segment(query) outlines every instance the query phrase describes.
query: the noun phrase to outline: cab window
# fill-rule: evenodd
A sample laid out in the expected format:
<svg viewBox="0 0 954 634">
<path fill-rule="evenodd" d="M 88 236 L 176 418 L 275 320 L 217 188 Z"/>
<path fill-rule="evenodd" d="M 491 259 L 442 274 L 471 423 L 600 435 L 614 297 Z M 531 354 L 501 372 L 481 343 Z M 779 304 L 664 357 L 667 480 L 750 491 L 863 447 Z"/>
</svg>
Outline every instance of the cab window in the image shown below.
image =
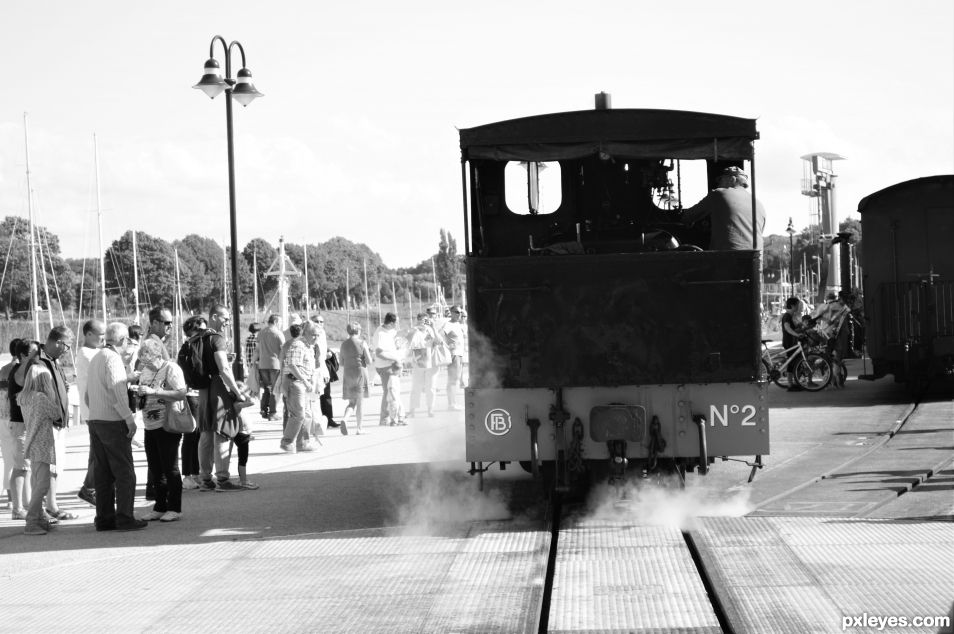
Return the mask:
<svg viewBox="0 0 954 634">
<path fill-rule="evenodd" d="M 512 213 L 520 215 L 543 215 L 553 213 L 559 208 L 562 201 L 561 178 L 561 168 L 559 162 L 523 162 L 509 161 L 505 167 L 505 200 L 507 207 Z"/>
</svg>

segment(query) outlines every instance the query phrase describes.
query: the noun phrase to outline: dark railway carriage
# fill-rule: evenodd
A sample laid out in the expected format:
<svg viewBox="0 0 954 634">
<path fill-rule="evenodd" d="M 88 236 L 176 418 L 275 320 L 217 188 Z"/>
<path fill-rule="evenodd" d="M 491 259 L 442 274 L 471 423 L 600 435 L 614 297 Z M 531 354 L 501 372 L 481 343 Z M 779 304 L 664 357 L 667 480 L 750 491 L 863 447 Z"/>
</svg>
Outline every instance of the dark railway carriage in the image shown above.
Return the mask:
<svg viewBox="0 0 954 634">
<path fill-rule="evenodd" d="M 768 407 L 760 380 L 759 255 L 757 251 L 706 251 L 708 233 L 683 226 L 672 206 L 682 192 L 682 175 L 691 165 L 709 189 L 725 166 L 753 166 L 753 143 L 757 136 L 754 120 L 693 112 L 600 109 L 536 116 L 460 130 L 466 226 L 470 384 L 466 397 L 466 455 L 478 471 L 485 463 L 514 461 L 555 472 L 561 485 L 586 464 L 619 476 L 626 467 L 705 472 L 715 457 L 760 456 L 769 451 Z"/>
<path fill-rule="evenodd" d="M 859 202 L 858 210 L 861 215 L 864 246 L 862 255 L 867 351 L 873 362 L 875 378 L 893 373 L 896 381 L 917 383 L 954 370 L 954 175 L 938 175 L 899 183 L 867 196 Z"/>
</svg>

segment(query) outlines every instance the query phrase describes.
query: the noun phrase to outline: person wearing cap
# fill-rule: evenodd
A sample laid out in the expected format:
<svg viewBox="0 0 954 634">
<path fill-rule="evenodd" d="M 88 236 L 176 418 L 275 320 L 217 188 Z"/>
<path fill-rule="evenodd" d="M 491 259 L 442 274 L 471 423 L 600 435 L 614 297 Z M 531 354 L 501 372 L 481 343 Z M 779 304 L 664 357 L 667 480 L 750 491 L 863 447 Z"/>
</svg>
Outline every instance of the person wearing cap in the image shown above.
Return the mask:
<svg viewBox="0 0 954 634">
<path fill-rule="evenodd" d="M 696 205 L 683 210 L 681 217 L 683 223 L 690 225 L 709 218 L 711 229 L 710 250 L 749 250 L 753 248 L 752 214 L 752 197 L 747 174 L 741 169 L 735 166 L 724 169 L 717 179 L 717 187 L 708 194 Z M 762 235 L 765 223 L 765 210 L 761 203 L 756 200 L 757 230 L 756 235 L 757 247 L 760 251 L 764 245 Z"/>
</svg>

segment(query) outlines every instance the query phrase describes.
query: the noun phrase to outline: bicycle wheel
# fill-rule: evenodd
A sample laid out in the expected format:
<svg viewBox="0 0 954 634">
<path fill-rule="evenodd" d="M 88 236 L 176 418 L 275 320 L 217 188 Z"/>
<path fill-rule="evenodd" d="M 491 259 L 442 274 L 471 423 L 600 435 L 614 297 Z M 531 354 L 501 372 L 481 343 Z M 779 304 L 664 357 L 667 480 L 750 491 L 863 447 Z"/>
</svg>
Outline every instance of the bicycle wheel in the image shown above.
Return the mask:
<svg viewBox="0 0 954 634">
<path fill-rule="evenodd" d="M 760 382 L 767 382 L 771 380 L 771 366 L 770 362 L 763 357 L 760 364 L 759 369 L 760 373 L 758 378 Z"/>
<path fill-rule="evenodd" d="M 802 359 L 797 362 L 795 369 L 795 378 L 799 386 L 808 391 L 819 391 L 825 388 L 831 380 L 832 374 L 832 368 L 831 363 L 828 358 L 822 355 L 814 353 L 809 353 Z"/>
<path fill-rule="evenodd" d="M 790 372 L 781 372 L 778 365 L 772 365 L 768 371 L 769 378 L 779 387 L 783 389 L 788 389 L 793 384 L 790 380 Z M 764 358 L 762 363 L 765 363 Z"/>
</svg>

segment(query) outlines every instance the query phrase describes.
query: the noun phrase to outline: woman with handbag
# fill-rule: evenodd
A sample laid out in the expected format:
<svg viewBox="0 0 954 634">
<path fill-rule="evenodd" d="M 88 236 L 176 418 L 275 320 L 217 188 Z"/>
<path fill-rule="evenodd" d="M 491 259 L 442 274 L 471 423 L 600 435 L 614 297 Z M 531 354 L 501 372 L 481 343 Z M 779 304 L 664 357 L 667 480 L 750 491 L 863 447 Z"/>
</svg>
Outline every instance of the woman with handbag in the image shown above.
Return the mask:
<svg viewBox="0 0 954 634">
<path fill-rule="evenodd" d="M 191 411 L 185 403 L 186 385 L 182 371 L 176 363 L 162 357 L 162 345 L 157 339 L 147 339 L 141 343 L 139 355 L 142 370 L 139 386 L 140 403 L 145 431 L 145 449 L 148 467 L 155 485 L 155 503 L 152 510 L 140 518 L 148 521 L 157 520 L 164 522 L 178 521 L 181 517 L 182 479 L 179 470 L 177 456 L 182 435 L 188 425 L 183 426 L 183 420 L 191 416 Z"/>
</svg>

